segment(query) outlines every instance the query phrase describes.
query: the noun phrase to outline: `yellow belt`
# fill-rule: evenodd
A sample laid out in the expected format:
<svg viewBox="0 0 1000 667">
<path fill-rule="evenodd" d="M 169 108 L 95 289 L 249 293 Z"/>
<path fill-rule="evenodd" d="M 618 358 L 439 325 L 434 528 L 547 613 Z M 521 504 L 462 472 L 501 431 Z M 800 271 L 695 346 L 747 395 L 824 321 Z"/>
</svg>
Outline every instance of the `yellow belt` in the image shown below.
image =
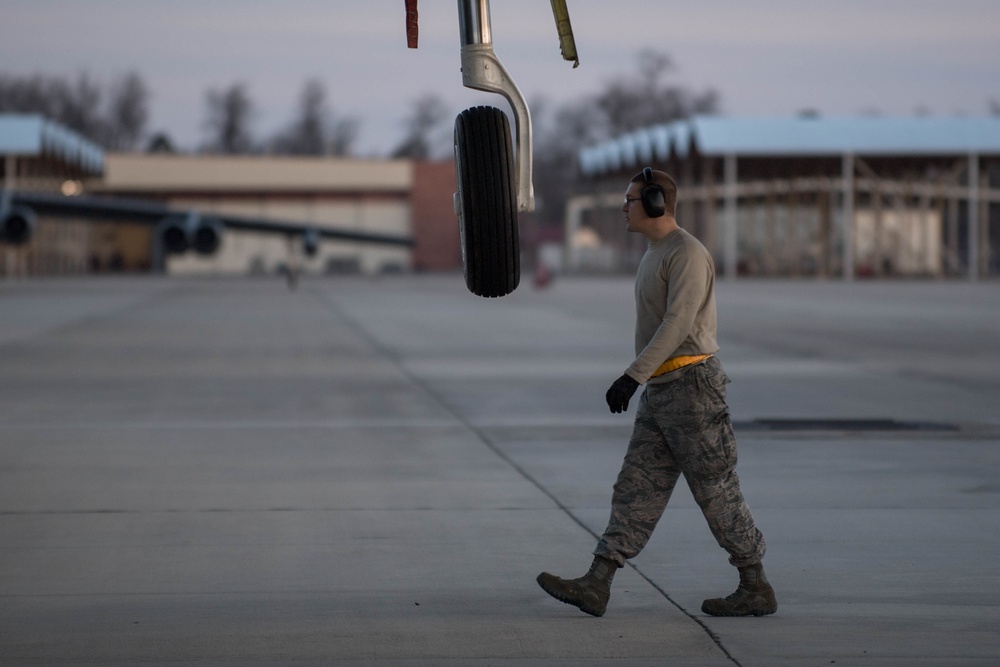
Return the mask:
<svg viewBox="0 0 1000 667">
<path fill-rule="evenodd" d="M 704 354 L 700 355 L 686 355 L 674 357 L 667 360 L 660 366 L 656 370 L 650 378 L 654 378 L 667 373 L 702 361 L 712 356 L 712 354 Z"/>
</svg>

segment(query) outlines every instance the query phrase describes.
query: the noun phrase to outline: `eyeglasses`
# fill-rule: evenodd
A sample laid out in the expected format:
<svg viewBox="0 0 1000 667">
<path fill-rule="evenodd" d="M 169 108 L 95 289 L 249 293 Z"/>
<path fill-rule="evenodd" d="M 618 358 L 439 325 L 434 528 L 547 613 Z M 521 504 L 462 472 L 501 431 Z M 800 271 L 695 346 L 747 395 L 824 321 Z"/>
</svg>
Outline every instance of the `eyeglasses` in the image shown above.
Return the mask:
<svg viewBox="0 0 1000 667">
<path fill-rule="evenodd" d="M 626 196 L 624 199 L 624 203 L 623 206 L 627 208 L 630 204 L 630 203 L 634 201 L 638 201 L 642 199 L 641 197 L 630 197 Z"/>
</svg>

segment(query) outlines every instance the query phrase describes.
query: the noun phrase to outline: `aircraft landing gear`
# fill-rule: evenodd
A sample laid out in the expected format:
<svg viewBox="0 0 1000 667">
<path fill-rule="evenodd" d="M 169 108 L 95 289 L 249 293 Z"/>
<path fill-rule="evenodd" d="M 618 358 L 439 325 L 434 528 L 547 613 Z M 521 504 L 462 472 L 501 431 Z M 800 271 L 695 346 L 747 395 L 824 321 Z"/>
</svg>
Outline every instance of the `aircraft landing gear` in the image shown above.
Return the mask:
<svg viewBox="0 0 1000 667">
<path fill-rule="evenodd" d="M 500 297 L 511 293 L 518 286 L 520 271 L 518 220 L 515 173 L 509 123 L 502 111 L 493 107 L 480 106 L 464 110 L 455 121 L 455 153 L 458 188 L 455 198 L 456 213 L 459 218 L 462 254 L 466 285 L 471 292 L 481 297 Z"/>
<path fill-rule="evenodd" d="M 503 95 L 511 105 L 515 116 L 516 138 L 512 141 L 508 120 L 501 110 L 491 107 L 476 107 L 465 110 L 456 119 L 454 135 L 458 192 L 455 196 L 455 208 L 459 218 L 466 285 L 472 293 L 485 297 L 499 297 L 510 293 L 518 286 L 520 272 L 517 213 L 534 210 L 534 197 L 531 179 L 532 147 L 530 114 L 525 99 L 505 70 L 493 50 L 489 14 L 489 0 L 459 0 L 463 86 Z"/>
<path fill-rule="evenodd" d="M 520 254 L 518 232 L 518 213 L 533 211 L 535 206 L 532 182 L 532 138 L 531 119 L 526 100 L 493 51 L 488 0 L 458 0 L 463 85 L 470 88 L 500 94 L 509 102 L 514 113 L 516 135 L 512 141 L 508 120 L 501 110 L 491 107 L 475 107 L 465 110 L 457 117 L 454 130 L 457 188 L 454 198 L 455 211 L 459 219 L 464 272 L 469 290 L 482 297 L 499 297 L 510 293 L 518 286 L 520 271 Z M 579 63 L 565 0 L 550 0 L 556 21 L 563 58 Z M 408 47 L 416 48 L 418 39 L 417 0 L 406 0 Z"/>
</svg>

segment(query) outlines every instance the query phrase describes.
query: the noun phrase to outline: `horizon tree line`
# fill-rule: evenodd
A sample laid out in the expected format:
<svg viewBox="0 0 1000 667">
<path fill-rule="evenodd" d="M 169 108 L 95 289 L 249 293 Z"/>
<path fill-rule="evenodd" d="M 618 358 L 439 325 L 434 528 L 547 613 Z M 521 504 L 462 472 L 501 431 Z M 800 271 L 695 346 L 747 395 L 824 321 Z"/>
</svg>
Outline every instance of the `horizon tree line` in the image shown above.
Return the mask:
<svg viewBox="0 0 1000 667">
<path fill-rule="evenodd" d="M 575 156 L 581 147 L 646 126 L 717 111 L 719 96 L 711 87 L 698 93 L 669 79 L 674 69 L 670 57 L 663 53 L 645 49 L 637 55 L 638 66 L 633 73 L 616 77 L 599 91 L 555 104 L 543 97 L 531 101 L 535 131 L 535 187 L 539 221 L 561 221 L 565 202 L 578 175 Z M 148 131 L 151 91 L 138 72 L 129 72 L 116 77 L 106 84 L 83 71 L 75 79 L 37 74 L 18 76 L 0 73 L 0 112 L 40 113 L 78 132 L 110 151 L 177 152 L 167 130 Z M 208 89 L 204 96 L 204 139 L 196 150 L 201 153 L 241 155 L 252 154 L 331 156 L 353 156 L 362 121 L 356 116 L 336 112 L 330 105 L 324 84 L 316 77 L 305 80 L 290 122 L 271 136 L 261 139 L 255 136 L 251 128 L 257 111 L 246 81 Z M 395 158 L 442 159 L 452 155 L 452 122 L 448 105 L 433 92 L 412 100 L 409 111 L 401 120 L 404 137 L 386 156 Z"/>
</svg>

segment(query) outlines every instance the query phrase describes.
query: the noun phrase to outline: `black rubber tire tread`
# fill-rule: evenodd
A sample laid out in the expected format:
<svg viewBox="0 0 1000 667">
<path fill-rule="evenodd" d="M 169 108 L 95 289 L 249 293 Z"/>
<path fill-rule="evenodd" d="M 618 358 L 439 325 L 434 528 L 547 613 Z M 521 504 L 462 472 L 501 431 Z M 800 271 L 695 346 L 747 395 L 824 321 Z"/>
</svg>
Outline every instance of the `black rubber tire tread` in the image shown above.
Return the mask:
<svg viewBox="0 0 1000 667">
<path fill-rule="evenodd" d="M 489 298 L 504 296 L 514 291 L 519 284 L 520 266 L 515 167 L 509 122 L 502 111 L 493 107 L 481 106 L 467 109 L 460 113 L 455 122 L 455 151 L 464 241 L 463 254 L 466 285 L 473 294 Z"/>
</svg>

